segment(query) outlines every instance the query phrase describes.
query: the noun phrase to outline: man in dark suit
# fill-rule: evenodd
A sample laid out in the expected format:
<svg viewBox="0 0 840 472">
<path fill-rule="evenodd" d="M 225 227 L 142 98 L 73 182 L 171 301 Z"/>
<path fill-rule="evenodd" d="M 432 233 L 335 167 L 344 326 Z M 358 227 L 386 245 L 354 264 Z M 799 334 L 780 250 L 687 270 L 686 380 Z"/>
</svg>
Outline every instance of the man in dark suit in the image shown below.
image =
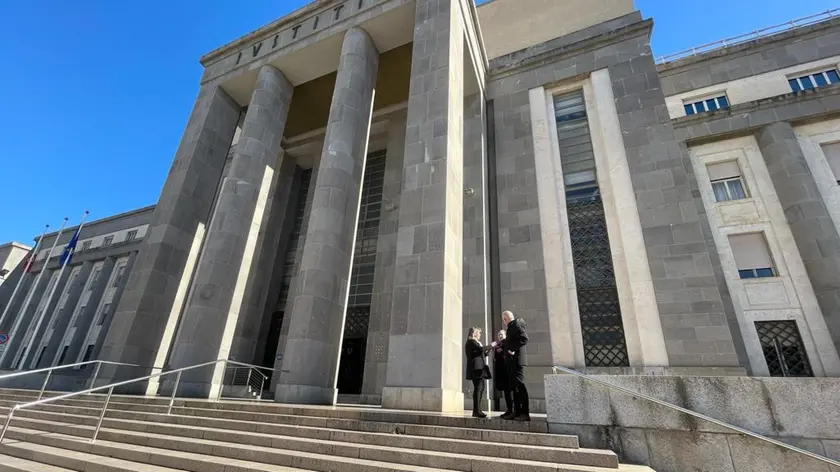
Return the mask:
<svg viewBox="0 0 840 472">
<path fill-rule="evenodd" d="M 512 311 L 504 311 L 501 316 L 506 328 L 507 337 L 505 341 L 505 348 L 507 356 L 505 363 L 509 370 L 509 381 L 512 385 L 514 393 L 514 413 L 502 415 L 503 419 L 519 421 L 530 421 L 529 408 L 529 398 L 527 388 L 524 381 L 524 367 L 527 363 L 527 356 L 525 349 L 529 339 L 525 327 L 524 320 L 516 319 Z"/>
</svg>

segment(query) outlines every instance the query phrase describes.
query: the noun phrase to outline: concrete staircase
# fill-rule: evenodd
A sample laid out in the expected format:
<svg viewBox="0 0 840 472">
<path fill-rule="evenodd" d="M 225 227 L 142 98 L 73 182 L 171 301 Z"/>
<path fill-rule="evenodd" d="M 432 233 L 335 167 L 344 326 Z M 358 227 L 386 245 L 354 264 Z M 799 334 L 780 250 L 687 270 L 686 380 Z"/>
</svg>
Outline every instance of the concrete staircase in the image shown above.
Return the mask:
<svg viewBox="0 0 840 472">
<path fill-rule="evenodd" d="M 524 424 L 466 417 L 383 410 L 375 408 L 291 406 L 270 403 L 193 400 L 177 399 L 171 415 L 166 414 L 168 398 L 112 396 L 97 442 L 90 442 L 105 397 L 92 394 L 17 412 L 0 448 L 0 471 L 55 472 L 63 471 L 110 472 L 136 471 L 141 472 L 191 471 L 196 472 L 291 471 L 305 470 L 346 472 L 439 471 L 595 472 L 614 471 L 653 472 L 649 467 L 620 465 L 614 452 L 578 448 L 578 437 L 548 434 L 544 419 Z M 0 389 L 0 408 L 4 417 L 12 406 L 35 399 L 37 391 Z"/>
</svg>

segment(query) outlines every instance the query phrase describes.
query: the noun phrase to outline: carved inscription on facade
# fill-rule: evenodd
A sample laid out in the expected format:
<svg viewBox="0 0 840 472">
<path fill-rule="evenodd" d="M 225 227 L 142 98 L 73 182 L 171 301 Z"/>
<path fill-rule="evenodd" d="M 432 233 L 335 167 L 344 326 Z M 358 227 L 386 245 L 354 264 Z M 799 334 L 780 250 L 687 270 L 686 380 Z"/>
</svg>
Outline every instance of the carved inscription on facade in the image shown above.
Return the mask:
<svg viewBox="0 0 840 472">
<path fill-rule="evenodd" d="M 362 10 L 374 5 L 383 0 L 346 0 L 329 9 L 323 10 L 309 17 L 303 18 L 294 24 L 279 31 L 274 35 L 247 46 L 235 54 L 236 58 L 234 66 L 247 62 L 260 56 L 271 52 L 281 47 L 285 47 L 314 33 L 341 21 Z"/>
</svg>

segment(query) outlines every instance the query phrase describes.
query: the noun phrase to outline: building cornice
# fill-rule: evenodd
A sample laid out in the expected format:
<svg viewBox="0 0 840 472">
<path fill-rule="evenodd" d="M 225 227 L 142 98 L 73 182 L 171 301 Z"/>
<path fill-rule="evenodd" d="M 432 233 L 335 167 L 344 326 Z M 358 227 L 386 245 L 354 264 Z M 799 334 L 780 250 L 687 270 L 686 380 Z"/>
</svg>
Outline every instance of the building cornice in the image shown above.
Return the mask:
<svg viewBox="0 0 840 472">
<path fill-rule="evenodd" d="M 825 30 L 840 27 L 840 17 L 831 19 L 811 25 L 801 27 L 731 46 L 718 49 L 657 65 L 657 71 L 662 75 L 671 75 L 679 73 L 703 63 L 719 60 L 731 60 L 731 56 L 737 55 L 747 52 L 752 54 L 771 47 L 780 42 L 790 42 L 807 36 L 820 34 Z"/>
<path fill-rule="evenodd" d="M 100 224 L 148 212 L 152 212 L 156 205 L 149 205 L 141 208 L 121 213 L 86 223 L 84 228 L 88 228 L 96 226 Z M 70 234 L 78 228 L 78 224 L 73 226 L 65 228 L 62 234 Z M 44 235 L 45 238 L 56 236 L 58 232 L 57 231 L 51 232 Z"/>
<path fill-rule="evenodd" d="M 325 10 L 345 0 L 316 0 L 296 10 L 229 43 L 201 56 L 200 63 L 205 67 L 213 62 L 241 49 L 260 38 L 265 39 L 280 30 L 320 10 Z"/>
<path fill-rule="evenodd" d="M 754 133 L 763 127 L 773 123 L 783 121 L 800 124 L 840 115 L 840 86 L 831 86 L 823 88 L 794 92 L 735 105 L 728 109 L 677 118 L 671 121 L 679 139 L 689 145 L 695 145 Z"/>
<path fill-rule="evenodd" d="M 627 24 L 628 20 L 639 17 L 640 13 L 636 12 L 553 40 L 534 47 L 528 48 L 505 55 L 490 61 L 489 80 L 494 80 L 535 67 L 603 48 L 609 45 L 622 42 L 628 39 L 644 35 L 650 36 L 653 26 L 653 19 L 642 19 L 635 21 L 631 24 Z M 604 25 L 614 24 L 621 25 L 604 31 Z M 569 41 L 570 37 L 575 39 Z"/>
</svg>

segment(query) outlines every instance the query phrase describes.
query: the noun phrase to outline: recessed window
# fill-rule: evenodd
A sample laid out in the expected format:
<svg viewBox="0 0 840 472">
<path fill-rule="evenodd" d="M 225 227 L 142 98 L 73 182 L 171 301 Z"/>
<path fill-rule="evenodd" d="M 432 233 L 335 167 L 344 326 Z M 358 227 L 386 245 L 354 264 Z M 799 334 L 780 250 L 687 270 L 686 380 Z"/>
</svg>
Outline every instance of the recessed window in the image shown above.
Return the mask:
<svg viewBox="0 0 840 472">
<path fill-rule="evenodd" d="M 833 173 L 833 179 L 840 185 L 840 142 L 821 145 L 824 154 L 830 166 Z"/>
<path fill-rule="evenodd" d="M 92 356 L 95 345 L 93 344 L 89 344 L 86 348 L 81 362 L 86 362 L 90 361 Z M 81 369 L 85 369 L 87 367 L 82 365 Z"/>
<path fill-rule="evenodd" d="M 779 321 L 756 321 L 755 325 L 770 375 L 776 377 L 811 377 L 813 374 L 808 357 L 795 320 L 781 320 Z"/>
<path fill-rule="evenodd" d="M 793 91 L 796 92 L 804 90 L 809 90 L 827 85 L 840 83 L 840 75 L 836 69 L 830 69 L 828 70 L 822 71 L 798 77 L 789 78 L 789 83 Z"/>
<path fill-rule="evenodd" d="M 736 160 L 708 165 L 707 169 L 714 193 L 716 202 L 744 199 L 748 196 L 746 190 L 737 161 Z"/>
<path fill-rule="evenodd" d="M 57 365 L 62 365 L 65 359 L 70 346 L 69 345 L 65 345 L 62 350 L 59 358 L 56 364 Z"/>
<path fill-rule="evenodd" d="M 113 242 L 113 236 L 109 236 L 104 238 L 102 246 L 105 247 L 110 246 Z"/>
<path fill-rule="evenodd" d="M 123 278 L 126 266 L 122 265 L 118 267 L 116 276 L 115 277 L 112 286 L 112 288 L 118 287 Z"/>
<path fill-rule="evenodd" d="M 710 112 L 728 108 L 730 106 L 727 98 L 724 94 L 720 96 L 698 101 L 692 101 L 684 103 L 686 115 L 691 115 L 699 113 Z"/>
<path fill-rule="evenodd" d="M 777 275 L 764 233 L 751 233 L 747 234 L 730 235 L 729 240 L 738 270 L 739 278 L 744 279 L 749 279 L 773 277 Z"/>
<path fill-rule="evenodd" d="M 101 327 L 104 323 L 110 311 L 111 305 L 112 304 L 108 303 L 103 306 L 103 307 L 99 315 L 96 325 Z"/>
<path fill-rule="evenodd" d="M 126 242 L 129 242 L 135 240 L 138 232 L 136 231 L 138 230 L 133 230 L 128 232 L 126 238 Z"/>
</svg>

